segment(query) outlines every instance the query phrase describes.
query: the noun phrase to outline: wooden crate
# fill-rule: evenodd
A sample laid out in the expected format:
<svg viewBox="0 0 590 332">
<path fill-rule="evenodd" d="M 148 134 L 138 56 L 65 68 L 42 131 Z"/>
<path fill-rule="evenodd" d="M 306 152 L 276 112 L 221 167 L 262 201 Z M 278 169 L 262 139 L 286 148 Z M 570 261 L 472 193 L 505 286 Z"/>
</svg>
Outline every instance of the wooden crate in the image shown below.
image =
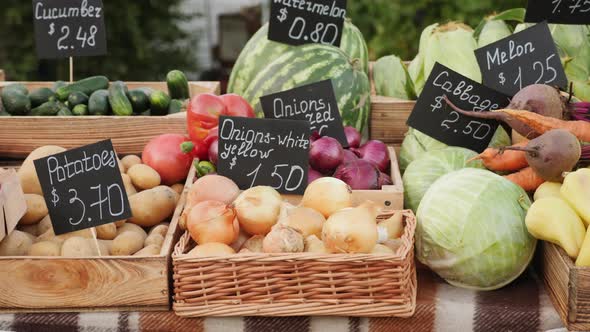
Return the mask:
<svg viewBox="0 0 590 332">
<path fill-rule="evenodd" d="M 170 293 L 171 253 L 181 234 L 178 224 L 178 219 L 185 203 L 189 185 L 185 187 L 173 216 L 160 254 L 156 256 L 139 257 L 127 256 L 91 257 L 83 258 L 43 257 L 0 257 L 0 312 L 74 312 L 97 311 L 157 311 L 170 309 Z M 195 174 L 190 173 L 186 183 L 191 185 Z"/>
<path fill-rule="evenodd" d="M 540 241 L 537 256 L 537 266 L 553 304 L 567 329 L 572 331 L 585 330 L 590 330 L 590 268 L 576 267 L 573 261 L 562 249 L 555 245 L 544 241 Z"/>
<path fill-rule="evenodd" d="M 396 145 L 400 146 L 408 129 L 406 122 L 415 105 L 416 101 L 400 99 L 376 95 L 374 85 L 373 74 L 372 70 L 373 62 L 370 62 L 370 72 L 369 72 L 371 87 L 371 106 L 370 135 L 371 139 L 381 140 L 387 144 Z"/>
<path fill-rule="evenodd" d="M 399 166 L 397 161 L 396 152 L 394 147 L 388 147 L 390 158 L 390 176 L 394 185 L 383 186 L 381 190 L 353 190 L 353 204 L 357 205 L 361 203 L 365 200 L 370 200 L 382 204 L 383 208 L 398 210 L 403 210 L 404 200 L 404 191 L 402 178 L 400 173 Z M 287 201 L 295 205 L 298 205 L 302 197 L 298 195 L 283 195 L 283 198 Z"/>
<path fill-rule="evenodd" d="M 164 116 L 131 116 L 127 117 L 111 116 L 68 116 L 64 117 L 22 116 L 0 117 L 0 157 L 23 159 L 36 148 L 45 145 L 57 145 L 68 149 L 106 139 L 111 138 L 118 154 L 140 154 L 148 141 L 155 136 L 166 133 L 186 134 L 186 112 L 172 115 Z M 218 94 L 220 90 L 219 82 L 190 82 L 191 95 L 208 92 Z M 167 91 L 166 82 L 126 82 L 127 86 L 131 89 L 139 87 L 149 87 L 155 90 Z M 52 82 L 21 82 L 30 90 L 42 87 L 51 87 Z M 0 82 L 0 90 L 7 85 L 16 82 Z"/>
<path fill-rule="evenodd" d="M 5 75 L 4 71 L 0 69 L 0 81 L 5 81 Z"/>
</svg>

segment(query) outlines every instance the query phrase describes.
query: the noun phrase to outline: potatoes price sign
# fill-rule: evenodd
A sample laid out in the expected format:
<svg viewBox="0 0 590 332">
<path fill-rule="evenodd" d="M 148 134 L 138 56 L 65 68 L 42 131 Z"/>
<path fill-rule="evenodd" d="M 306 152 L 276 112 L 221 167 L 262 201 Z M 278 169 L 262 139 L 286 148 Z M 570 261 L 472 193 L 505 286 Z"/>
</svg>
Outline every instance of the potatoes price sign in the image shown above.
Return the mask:
<svg viewBox="0 0 590 332">
<path fill-rule="evenodd" d="M 118 160 L 110 140 L 106 140 L 33 161 L 38 175 L 55 233 L 60 234 L 97 226 L 128 218 L 132 216 L 128 200 L 122 180 L 118 165 Z"/>
<path fill-rule="evenodd" d="M 103 5 L 102 0 L 32 0 L 37 54 L 39 58 L 59 58 L 75 56 L 90 56 L 103 55 L 107 52 Z"/>
</svg>

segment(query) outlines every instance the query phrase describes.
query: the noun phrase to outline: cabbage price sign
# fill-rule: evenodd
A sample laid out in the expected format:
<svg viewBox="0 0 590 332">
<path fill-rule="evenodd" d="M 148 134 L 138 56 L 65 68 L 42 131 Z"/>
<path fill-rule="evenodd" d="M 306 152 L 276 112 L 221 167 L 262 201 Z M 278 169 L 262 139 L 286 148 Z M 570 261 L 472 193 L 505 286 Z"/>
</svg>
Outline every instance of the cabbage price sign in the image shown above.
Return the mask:
<svg viewBox="0 0 590 332">
<path fill-rule="evenodd" d="M 346 14 L 346 0 L 272 0 L 270 14 L 268 39 L 279 42 L 292 45 L 299 45 L 311 43 L 316 43 L 336 46 L 340 46 Z"/>
<path fill-rule="evenodd" d="M 78 56 L 92 56 L 103 55 L 107 53 L 106 37 L 103 6 L 102 0 L 32 0 L 37 56 L 41 58 L 60 58 Z"/>
</svg>

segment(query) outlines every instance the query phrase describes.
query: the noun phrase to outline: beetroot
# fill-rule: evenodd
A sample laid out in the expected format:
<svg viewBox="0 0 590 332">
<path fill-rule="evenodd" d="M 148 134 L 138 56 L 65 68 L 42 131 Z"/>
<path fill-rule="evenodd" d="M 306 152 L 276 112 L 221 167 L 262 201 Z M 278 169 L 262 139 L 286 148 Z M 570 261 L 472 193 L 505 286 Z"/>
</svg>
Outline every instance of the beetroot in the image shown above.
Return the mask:
<svg viewBox="0 0 590 332">
<path fill-rule="evenodd" d="M 557 88 L 543 84 L 533 84 L 523 88 L 511 99 L 511 103 L 505 108 L 511 109 L 515 109 L 534 112 L 541 115 L 561 119 L 565 118 L 567 109 L 566 105 L 567 101 L 566 98 L 562 97 L 559 90 Z"/>
</svg>

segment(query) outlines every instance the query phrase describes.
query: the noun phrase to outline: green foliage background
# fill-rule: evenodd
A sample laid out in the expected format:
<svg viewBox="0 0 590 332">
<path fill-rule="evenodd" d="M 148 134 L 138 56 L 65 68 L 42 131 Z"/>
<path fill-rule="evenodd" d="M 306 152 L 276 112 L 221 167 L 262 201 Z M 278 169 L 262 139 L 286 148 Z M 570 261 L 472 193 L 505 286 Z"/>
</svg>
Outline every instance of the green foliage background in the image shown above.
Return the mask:
<svg viewBox="0 0 590 332">
<path fill-rule="evenodd" d="M 373 60 L 385 55 L 394 54 L 411 61 L 417 52 L 419 38 L 422 30 L 427 26 L 434 23 L 444 23 L 450 21 L 462 21 L 475 28 L 485 15 L 517 7 L 526 7 L 527 0 L 348 0 L 347 5 L 347 14 L 356 26 L 362 31 L 370 50 L 370 56 Z"/>
<path fill-rule="evenodd" d="M 197 37 L 181 30 L 179 26 L 182 22 L 191 19 L 190 15 L 182 13 L 179 6 L 183 0 L 103 0 L 107 38 L 108 56 L 94 57 L 80 57 L 74 59 L 75 77 L 82 77 L 99 74 L 105 74 L 112 80 L 143 81 L 162 80 L 169 69 L 180 69 L 188 72 L 197 70 L 192 47 Z M 69 76 L 69 63 L 67 59 L 53 60 L 38 60 L 35 51 L 32 4 L 30 0 L 0 0 L 0 66 L 10 80 L 67 80 Z"/>
</svg>

